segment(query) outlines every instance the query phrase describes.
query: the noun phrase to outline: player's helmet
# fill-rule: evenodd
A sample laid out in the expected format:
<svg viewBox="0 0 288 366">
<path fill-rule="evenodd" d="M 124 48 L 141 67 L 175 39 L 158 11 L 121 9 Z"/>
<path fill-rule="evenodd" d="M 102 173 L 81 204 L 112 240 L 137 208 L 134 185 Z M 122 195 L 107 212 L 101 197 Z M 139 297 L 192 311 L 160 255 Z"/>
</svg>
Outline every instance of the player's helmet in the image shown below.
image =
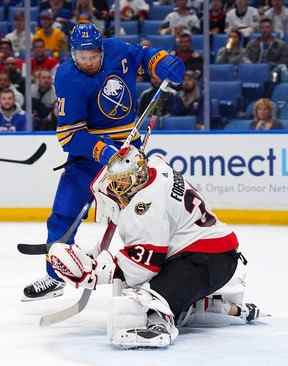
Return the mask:
<svg viewBox="0 0 288 366">
<path fill-rule="evenodd" d="M 143 188 L 149 179 L 148 172 L 147 160 L 144 154 L 135 147 L 134 146 L 130 146 L 125 149 L 120 150 L 117 154 L 114 155 L 108 165 L 108 169 L 106 178 L 107 180 L 107 190 L 116 196 L 120 201 L 120 202 L 126 206 L 133 195 Z"/>
<path fill-rule="evenodd" d="M 102 51 L 103 49 L 103 42 L 101 34 L 96 27 L 95 24 L 90 23 L 88 24 L 79 24 L 75 25 L 71 33 L 70 39 L 71 51 L 82 50 L 93 50 L 98 49 Z"/>
</svg>

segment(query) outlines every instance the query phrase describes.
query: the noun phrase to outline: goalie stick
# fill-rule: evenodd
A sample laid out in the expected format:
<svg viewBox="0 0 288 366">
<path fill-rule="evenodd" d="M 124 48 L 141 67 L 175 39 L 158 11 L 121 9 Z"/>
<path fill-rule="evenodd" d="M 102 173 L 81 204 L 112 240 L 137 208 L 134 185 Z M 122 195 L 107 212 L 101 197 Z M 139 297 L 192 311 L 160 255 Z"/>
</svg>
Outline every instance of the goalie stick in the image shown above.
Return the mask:
<svg viewBox="0 0 288 366">
<path fill-rule="evenodd" d="M 18 164 L 31 165 L 35 163 L 36 161 L 40 159 L 45 152 L 47 148 L 47 147 L 45 143 L 42 143 L 39 147 L 34 154 L 27 159 L 23 160 L 18 160 L 10 159 L 0 158 L 0 162 L 14 163 Z"/>
</svg>

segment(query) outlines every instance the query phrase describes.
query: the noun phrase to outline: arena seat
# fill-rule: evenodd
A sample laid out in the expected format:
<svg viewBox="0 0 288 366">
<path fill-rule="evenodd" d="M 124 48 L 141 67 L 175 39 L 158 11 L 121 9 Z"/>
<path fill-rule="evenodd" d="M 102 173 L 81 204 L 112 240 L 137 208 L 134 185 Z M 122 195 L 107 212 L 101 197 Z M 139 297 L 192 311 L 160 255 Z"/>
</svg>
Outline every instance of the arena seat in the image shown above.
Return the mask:
<svg viewBox="0 0 288 366">
<path fill-rule="evenodd" d="M 165 36 L 159 35 L 147 35 L 147 37 L 146 38 L 151 41 L 153 47 L 168 50 L 170 51 L 175 49 L 176 45 L 175 37 L 170 35 L 163 35 Z"/>
<path fill-rule="evenodd" d="M 232 119 L 224 128 L 225 130 L 238 131 L 250 131 L 250 125 L 252 121 L 253 120 L 236 119 Z"/>
<path fill-rule="evenodd" d="M 0 21 L 3 21 L 4 19 L 4 7 L 0 6 Z"/>
<path fill-rule="evenodd" d="M 120 36 L 116 37 L 118 38 L 124 42 L 130 43 L 133 44 L 137 44 L 139 43 L 139 39 L 138 35 L 122 35 L 124 36 Z"/>
<path fill-rule="evenodd" d="M 159 30 L 162 23 L 162 21 L 156 20 L 145 20 L 142 25 L 142 27 L 141 32 L 142 36 L 151 35 L 159 35 Z"/>
<path fill-rule="evenodd" d="M 8 19 L 12 24 L 13 26 L 14 21 L 14 17 L 16 12 L 19 11 L 23 11 L 24 13 L 24 7 L 10 6 L 9 9 Z M 31 21 L 38 21 L 39 17 L 39 7 L 31 7 L 30 15 L 31 19 Z"/>
<path fill-rule="evenodd" d="M 270 73 L 268 64 L 239 64 L 239 78 L 242 83 L 242 92 L 245 99 L 249 102 L 258 99 L 262 97 L 264 92 L 264 83 L 270 79 Z"/>
<path fill-rule="evenodd" d="M 158 5 L 152 4 L 154 5 L 150 8 L 149 17 L 150 20 L 159 20 L 163 21 L 166 16 L 174 10 L 174 5 Z"/>
<path fill-rule="evenodd" d="M 9 22 L 7 21 L 0 21 L 0 38 L 5 35 L 11 31 L 11 26 Z"/>
<path fill-rule="evenodd" d="M 148 90 L 146 89 L 150 88 L 151 84 L 148 82 L 137 82 L 136 85 L 136 93 L 137 99 L 139 98 L 143 91 Z"/>
<path fill-rule="evenodd" d="M 279 121 L 281 122 L 284 127 L 284 128 L 288 130 L 288 119 L 280 119 Z"/>
<path fill-rule="evenodd" d="M 284 83 L 276 85 L 272 93 L 272 97 L 271 99 L 276 102 L 279 101 L 283 101 L 288 102 L 288 83 Z"/>
<path fill-rule="evenodd" d="M 127 35 L 134 35 L 138 34 L 138 22 L 136 21 L 124 21 L 122 22 L 121 23 L 121 27 L 123 27 Z"/>
<path fill-rule="evenodd" d="M 215 65 L 210 65 L 210 80 L 213 81 L 234 81 L 235 79 L 236 72 L 235 70 L 235 66 L 231 64 L 219 64 Z"/>
<path fill-rule="evenodd" d="M 203 50 L 204 44 L 204 39 L 203 35 L 192 35 L 192 47 L 193 49 L 198 51 L 199 50 Z"/>
<path fill-rule="evenodd" d="M 195 116 L 171 116 L 169 117 L 164 117 L 163 120 L 163 130 L 193 130 L 195 127 L 196 121 L 197 121 Z"/>
<path fill-rule="evenodd" d="M 241 81 L 221 81 L 223 82 L 217 81 L 212 82 L 210 84 L 210 98 L 214 103 L 217 102 L 218 106 L 219 113 L 224 117 L 231 118 L 235 115 L 237 111 L 242 97 L 241 90 Z"/>
<path fill-rule="evenodd" d="M 228 37 L 227 34 L 222 34 L 221 33 L 213 35 L 212 43 L 211 47 L 211 51 L 216 55 L 220 48 L 224 47 L 226 45 Z"/>
</svg>

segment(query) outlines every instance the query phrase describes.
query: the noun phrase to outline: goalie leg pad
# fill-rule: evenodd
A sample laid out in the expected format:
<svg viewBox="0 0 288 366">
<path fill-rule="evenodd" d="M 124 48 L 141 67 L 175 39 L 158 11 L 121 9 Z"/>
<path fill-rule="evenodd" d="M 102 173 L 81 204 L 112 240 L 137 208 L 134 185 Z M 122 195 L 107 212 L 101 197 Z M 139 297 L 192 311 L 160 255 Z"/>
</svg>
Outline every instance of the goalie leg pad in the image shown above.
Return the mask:
<svg viewBox="0 0 288 366">
<path fill-rule="evenodd" d="M 114 297 L 112 301 L 112 309 L 109 323 L 108 332 L 111 344 L 116 347 L 125 349 L 138 348 L 157 348 L 166 347 L 173 343 L 179 333 L 174 324 L 173 314 L 166 300 L 152 290 L 153 296 L 148 288 L 141 288 L 133 289 L 131 288 L 124 290 L 121 297 Z M 150 310 L 148 315 L 146 313 Z"/>
</svg>

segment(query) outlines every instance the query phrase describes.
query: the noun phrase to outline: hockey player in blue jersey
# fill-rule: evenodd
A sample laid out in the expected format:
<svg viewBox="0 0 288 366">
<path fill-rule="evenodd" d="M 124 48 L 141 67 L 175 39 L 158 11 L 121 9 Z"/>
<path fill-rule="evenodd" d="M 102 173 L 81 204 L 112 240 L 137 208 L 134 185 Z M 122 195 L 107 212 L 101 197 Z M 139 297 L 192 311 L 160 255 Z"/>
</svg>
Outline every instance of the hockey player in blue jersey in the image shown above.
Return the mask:
<svg viewBox="0 0 288 366">
<path fill-rule="evenodd" d="M 112 157 L 133 128 L 137 110 L 136 85 L 137 70 L 141 67 L 147 72 L 161 80 L 167 79 L 178 84 L 182 82 L 185 69 L 181 60 L 176 57 L 169 55 L 166 51 L 152 48 L 147 48 L 122 42 L 118 38 L 103 39 L 94 24 L 78 24 L 72 31 L 70 40 L 72 58 L 59 66 L 55 78 L 55 83 L 58 105 L 58 118 L 57 137 L 65 152 L 69 152 L 68 161 L 59 183 L 53 206 L 52 213 L 47 222 L 48 234 L 47 243 L 57 241 L 67 231 L 85 204 L 93 199 L 89 186 L 92 180 L 99 171 Z M 47 275 L 24 288 L 24 301 L 54 297 L 62 295 L 64 284 L 53 270 L 51 264 L 47 262 Z M 141 144 L 140 136 L 136 136 L 133 142 L 137 147 Z M 76 231 L 71 237 L 69 243 L 73 244 Z"/>
</svg>

